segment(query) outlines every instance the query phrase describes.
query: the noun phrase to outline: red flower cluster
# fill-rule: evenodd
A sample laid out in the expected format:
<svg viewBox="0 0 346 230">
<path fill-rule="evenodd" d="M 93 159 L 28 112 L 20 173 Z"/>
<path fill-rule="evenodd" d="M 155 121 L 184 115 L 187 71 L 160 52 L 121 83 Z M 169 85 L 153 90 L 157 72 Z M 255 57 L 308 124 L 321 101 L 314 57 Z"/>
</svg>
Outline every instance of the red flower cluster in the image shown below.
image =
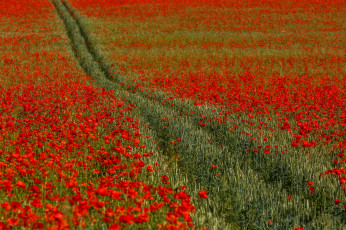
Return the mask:
<svg viewBox="0 0 346 230">
<path fill-rule="evenodd" d="M 207 191 L 203 190 L 199 192 L 198 191 L 198 195 L 199 195 L 201 199 L 205 199 L 208 198 Z"/>
</svg>

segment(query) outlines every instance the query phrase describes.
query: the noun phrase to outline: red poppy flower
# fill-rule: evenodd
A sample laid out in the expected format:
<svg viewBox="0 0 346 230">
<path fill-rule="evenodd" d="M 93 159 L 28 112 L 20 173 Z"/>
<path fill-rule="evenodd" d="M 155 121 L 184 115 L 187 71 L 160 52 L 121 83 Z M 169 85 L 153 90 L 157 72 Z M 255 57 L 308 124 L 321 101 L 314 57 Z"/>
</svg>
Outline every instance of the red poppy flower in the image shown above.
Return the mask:
<svg viewBox="0 0 346 230">
<path fill-rule="evenodd" d="M 26 185 L 25 183 L 21 181 L 17 181 L 16 185 L 21 188 L 24 189 L 25 189 Z"/>
<path fill-rule="evenodd" d="M 211 167 L 214 168 L 218 168 L 220 166 L 218 165 L 211 164 Z"/>
<path fill-rule="evenodd" d="M 31 204 L 31 206 L 35 207 L 39 207 L 38 208 L 43 206 L 40 199 L 38 198 L 34 198 L 36 199 L 32 200 L 30 204 Z"/>
<path fill-rule="evenodd" d="M 120 224 L 121 223 L 132 224 L 134 220 L 134 217 L 131 215 L 121 215 L 119 219 Z"/>
<path fill-rule="evenodd" d="M 199 192 L 198 193 L 201 199 L 203 199 L 208 198 L 207 191 L 203 190 Z"/>
</svg>

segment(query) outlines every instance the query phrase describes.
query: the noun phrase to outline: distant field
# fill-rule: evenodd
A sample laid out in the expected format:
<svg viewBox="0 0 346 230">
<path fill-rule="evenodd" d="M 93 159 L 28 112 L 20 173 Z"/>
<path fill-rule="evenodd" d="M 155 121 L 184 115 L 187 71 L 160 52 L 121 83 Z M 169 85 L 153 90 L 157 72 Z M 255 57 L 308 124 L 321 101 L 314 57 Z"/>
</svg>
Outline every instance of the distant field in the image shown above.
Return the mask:
<svg viewBox="0 0 346 230">
<path fill-rule="evenodd" d="M 304 1 L 166 0 L 95 0 L 40 0 L 33 3 L 14 0 L 0 5 L 0 228 L 61 229 L 268 229 L 346 229 L 345 163 L 346 133 L 346 79 L 345 75 L 346 7 L 343 1 Z"/>
<path fill-rule="evenodd" d="M 291 125 L 301 129 L 304 123 L 313 130 L 321 128 L 328 129 L 344 122 L 345 114 L 340 115 L 345 107 L 345 19 L 342 1 L 327 1 L 322 3 L 311 1 L 246 1 L 241 3 L 234 1 L 130 1 L 121 2 L 99 1 L 71 1 L 82 13 L 90 17 L 90 32 L 95 35 L 95 40 L 110 60 L 119 67 L 120 74 L 132 77 L 128 79 L 140 88 L 145 87 L 172 93 L 174 97 L 192 99 L 198 104 L 211 104 L 221 106 L 232 111 L 242 111 L 248 113 L 275 113 L 283 121 L 294 114 L 295 118 Z M 290 130 L 289 125 L 283 125 L 283 129 Z M 334 125 L 330 125 L 330 119 L 335 120 Z M 295 116 L 303 112 L 304 116 Z"/>
<path fill-rule="evenodd" d="M 90 31 L 96 35 L 97 42 L 101 44 L 104 52 L 118 67 L 122 74 L 131 76 L 136 83 L 173 92 L 179 97 L 192 98 L 202 102 L 210 102 L 223 105 L 236 103 L 233 98 L 238 95 L 237 89 L 241 88 L 245 95 L 268 106 L 274 104 L 265 97 L 273 97 L 285 104 L 283 97 L 287 95 L 290 103 L 296 93 L 297 101 L 306 94 L 300 89 L 321 87 L 321 93 L 328 93 L 324 88 L 333 84 L 339 86 L 336 90 L 342 90 L 344 86 L 345 58 L 344 50 L 345 30 L 344 8 L 341 1 L 326 1 L 322 3 L 310 1 L 146 1 L 71 1 L 84 14 L 90 16 Z M 211 93 L 217 93 L 218 97 L 213 97 Z M 305 103 L 317 103 L 317 100 Z M 316 95 L 315 89 L 312 94 Z"/>
</svg>

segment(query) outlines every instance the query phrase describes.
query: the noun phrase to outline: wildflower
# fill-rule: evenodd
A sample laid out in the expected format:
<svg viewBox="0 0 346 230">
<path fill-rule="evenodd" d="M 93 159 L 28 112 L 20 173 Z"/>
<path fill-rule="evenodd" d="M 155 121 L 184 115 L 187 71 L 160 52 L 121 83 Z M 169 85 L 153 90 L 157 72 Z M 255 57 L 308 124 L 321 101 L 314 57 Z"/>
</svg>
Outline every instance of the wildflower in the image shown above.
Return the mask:
<svg viewBox="0 0 346 230">
<path fill-rule="evenodd" d="M 161 175 L 161 182 L 167 185 L 171 183 L 170 182 L 168 176 L 164 175 Z"/>
<path fill-rule="evenodd" d="M 17 181 L 16 185 L 21 188 L 24 189 L 25 189 L 26 185 L 25 183 L 21 181 Z"/>
<path fill-rule="evenodd" d="M 218 168 L 220 166 L 218 165 L 211 164 L 211 167 L 214 168 Z"/>
<path fill-rule="evenodd" d="M 132 224 L 134 220 L 134 217 L 131 215 L 121 215 L 119 219 L 120 224 L 121 223 Z"/>
<path fill-rule="evenodd" d="M 201 199 L 203 199 L 208 198 L 207 191 L 203 190 L 199 192 L 198 193 Z"/>
<path fill-rule="evenodd" d="M 43 206 L 40 199 L 38 198 L 34 199 L 33 202 L 32 200 L 30 204 L 32 205 L 30 206 L 37 207 L 42 207 Z"/>
</svg>

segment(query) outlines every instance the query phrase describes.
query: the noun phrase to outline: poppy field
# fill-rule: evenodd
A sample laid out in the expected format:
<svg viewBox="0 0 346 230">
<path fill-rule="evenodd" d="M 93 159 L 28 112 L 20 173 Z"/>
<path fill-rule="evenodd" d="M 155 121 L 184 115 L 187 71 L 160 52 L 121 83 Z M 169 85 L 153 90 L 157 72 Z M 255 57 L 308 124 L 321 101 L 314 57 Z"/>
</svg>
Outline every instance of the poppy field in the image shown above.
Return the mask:
<svg viewBox="0 0 346 230">
<path fill-rule="evenodd" d="M 0 3 L 0 229 L 346 229 L 346 193 L 345 150 L 346 146 L 345 5 L 342 1 L 303 1 L 167 0 L 45 0 L 31 1 L 9 0 Z"/>
</svg>

